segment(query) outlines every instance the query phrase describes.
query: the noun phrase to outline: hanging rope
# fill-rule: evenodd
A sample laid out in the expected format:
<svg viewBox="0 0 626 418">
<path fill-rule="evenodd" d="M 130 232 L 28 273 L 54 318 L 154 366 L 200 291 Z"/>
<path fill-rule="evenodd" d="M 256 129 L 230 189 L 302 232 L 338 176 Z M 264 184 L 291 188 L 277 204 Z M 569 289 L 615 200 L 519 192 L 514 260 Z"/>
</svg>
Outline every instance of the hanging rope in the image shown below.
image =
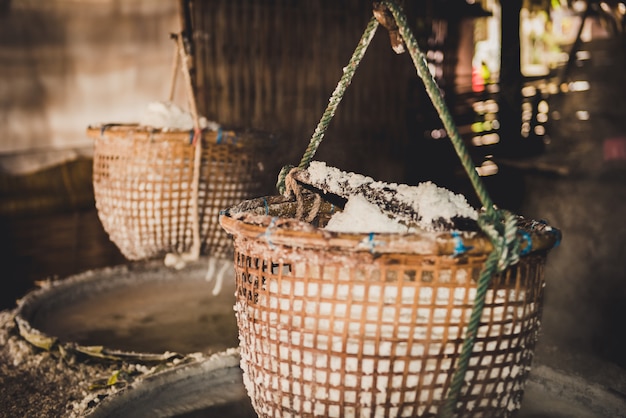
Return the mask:
<svg viewBox="0 0 626 418">
<path fill-rule="evenodd" d="M 474 164 L 464 145 L 463 141 L 457 129 L 451 114 L 448 109 L 440 90 L 436 82 L 429 69 L 424 55 L 419 48 L 416 40 L 407 23 L 406 16 L 394 2 L 390 1 L 385 1 L 380 3 L 387 7 L 390 11 L 395 19 L 402 37 L 405 43 L 417 71 L 418 75 L 424 83 L 425 88 L 454 146 L 456 152 L 460 159 L 483 206 L 488 211 L 493 210 L 493 204 L 477 172 Z"/>
<path fill-rule="evenodd" d="M 517 217 L 507 211 L 498 211 L 498 214 L 489 214 L 485 212 L 479 215 L 478 220 L 479 225 L 492 241 L 494 248 L 488 256 L 478 279 L 475 298 L 463 342 L 462 348 L 450 386 L 447 397 L 439 413 L 439 418 L 451 418 L 455 416 L 455 411 L 473 350 L 484 307 L 487 291 L 494 275 L 519 260 L 519 241 L 516 236 L 517 232 Z M 500 222 L 499 214 L 503 214 L 505 218 L 504 222 Z"/>
<path fill-rule="evenodd" d="M 369 22 L 349 62 L 347 66 L 343 68 L 343 74 L 338 84 L 332 94 L 327 107 L 311 138 L 310 142 L 300 162 L 298 168 L 306 168 L 310 163 L 324 137 L 326 131 L 347 88 L 351 83 L 353 77 L 379 25 L 378 21 L 373 17 Z M 286 166 L 281 169 L 278 180 L 277 187 L 280 194 L 285 194 L 285 179 L 292 166 Z"/>
<path fill-rule="evenodd" d="M 487 291 L 494 275 L 519 260 L 519 242 L 517 238 L 517 218 L 509 212 L 496 209 L 484 185 L 479 176 L 455 124 L 441 92 L 428 68 L 425 57 L 419 48 L 416 40 L 408 26 L 406 17 L 399 7 L 392 1 L 385 1 L 381 4 L 389 9 L 399 28 L 399 32 L 405 43 L 419 76 L 423 81 L 427 92 L 451 140 L 465 170 L 485 210 L 479 217 L 478 222 L 482 230 L 490 239 L 494 248 L 487 258 L 477 284 L 476 295 L 459 358 L 447 397 L 439 413 L 440 418 L 453 418 L 472 353 L 484 306 Z"/>
<path fill-rule="evenodd" d="M 183 268 L 188 261 L 198 260 L 200 254 L 201 246 L 199 212 L 199 204 L 198 200 L 199 192 L 199 184 L 202 150 L 202 130 L 200 126 L 196 102 L 188 64 L 188 56 L 186 52 L 182 33 L 171 35 L 176 42 L 174 62 L 172 66 L 173 72 L 170 90 L 170 101 L 173 96 L 178 69 L 180 61 L 185 84 L 185 87 L 188 103 L 194 126 L 192 139 L 191 142 L 194 149 L 194 155 L 192 179 L 190 186 L 191 193 L 190 200 L 191 211 L 192 245 L 188 252 L 177 254 L 170 253 L 166 255 L 164 261 L 165 265 L 174 267 L 178 269 Z"/>
<path fill-rule="evenodd" d="M 168 101 L 173 102 L 176 89 L 176 84 L 178 76 L 178 72 L 180 59 L 179 49 L 179 45 L 177 40 L 178 34 L 170 34 L 171 39 L 176 42 L 175 47 L 173 58 L 170 83 L 170 88 L 168 96 Z"/>
</svg>

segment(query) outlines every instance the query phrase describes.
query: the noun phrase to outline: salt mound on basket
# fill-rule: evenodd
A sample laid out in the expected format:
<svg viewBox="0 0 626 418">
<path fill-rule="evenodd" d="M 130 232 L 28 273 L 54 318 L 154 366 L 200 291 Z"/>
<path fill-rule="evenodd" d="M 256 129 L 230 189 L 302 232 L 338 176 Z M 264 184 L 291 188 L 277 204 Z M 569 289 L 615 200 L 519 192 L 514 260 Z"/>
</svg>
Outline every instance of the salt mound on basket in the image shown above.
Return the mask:
<svg viewBox="0 0 626 418">
<path fill-rule="evenodd" d="M 140 121 L 140 125 L 160 129 L 164 131 L 176 131 L 180 130 L 187 131 L 194 129 L 194 123 L 192 114 L 184 110 L 175 104 L 169 101 L 163 102 L 150 102 Z M 200 129 L 208 129 L 216 132 L 220 127 L 218 123 L 212 121 L 208 121 L 205 117 L 201 116 L 199 120 Z"/>
<path fill-rule="evenodd" d="M 293 175 L 296 180 L 314 187 L 325 193 L 335 194 L 347 200 L 343 212 L 338 212 L 331 217 L 325 229 L 336 232 L 353 233 L 373 232 L 378 233 L 411 233 L 421 231 L 472 230 L 476 229 L 477 210 L 471 207 L 464 196 L 440 187 L 429 181 L 414 186 L 376 181 L 370 177 L 342 171 L 336 168 L 327 166 L 324 162 L 312 161 L 307 169 L 295 171 Z"/>
</svg>

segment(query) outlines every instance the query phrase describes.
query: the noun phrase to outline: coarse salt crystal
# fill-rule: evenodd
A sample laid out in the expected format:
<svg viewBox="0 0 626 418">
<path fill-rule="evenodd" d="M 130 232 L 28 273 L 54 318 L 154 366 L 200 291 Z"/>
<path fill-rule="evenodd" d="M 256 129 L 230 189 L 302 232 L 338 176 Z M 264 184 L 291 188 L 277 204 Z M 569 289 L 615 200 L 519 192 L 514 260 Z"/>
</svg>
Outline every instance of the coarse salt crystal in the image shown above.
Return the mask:
<svg viewBox="0 0 626 418">
<path fill-rule="evenodd" d="M 337 194 L 347 199 L 343 212 L 336 213 L 327 224 L 326 229 L 338 232 L 349 232 L 403 233 L 412 232 L 414 223 L 419 229 L 433 230 L 435 222 L 442 220 L 450 222 L 453 218 L 462 218 L 477 219 L 477 211 L 469 205 L 465 197 L 438 186 L 431 182 L 424 182 L 416 186 L 375 181 L 369 177 L 354 173 L 344 172 L 336 168 L 327 166 L 324 162 L 312 161 L 307 169 L 308 180 L 312 185 L 320 187 L 325 191 Z M 381 207 L 380 200 L 386 203 L 394 208 Z M 414 213 L 399 213 L 408 211 Z M 397 206 L 401 206 L 400 211 Z"/>
<path fill-rule="evenodd" d="M 145 112 L 140 121 L 140 125 L 149 127 L 162 129 L 166 131 L 175 130 L 190 130 L 194 128 L 194 122 L 191 113 L 187 112 L 172 102 L 167 101 L 163 102 L 153 102 L 149 103 Z M 215 122 L 209 121 L 203 117 L 199 117 L 200 128 L 203 129 L 207 128 L 211 130 L 218 130 L 220 125 Z"/>
<path fill-rule="evenodd" d="M 349 232 L 358 233 L 363 232 L 386 233 L 408 233 L 408 227 L 399 223 L 380 211 L 378 207 L 370 203 L 363 196 L 354 196 L 347 201 L 343 212 L 339 212 L 332 216 L 325 228 L 325 229 L 338 232 Z"/>
</svg>

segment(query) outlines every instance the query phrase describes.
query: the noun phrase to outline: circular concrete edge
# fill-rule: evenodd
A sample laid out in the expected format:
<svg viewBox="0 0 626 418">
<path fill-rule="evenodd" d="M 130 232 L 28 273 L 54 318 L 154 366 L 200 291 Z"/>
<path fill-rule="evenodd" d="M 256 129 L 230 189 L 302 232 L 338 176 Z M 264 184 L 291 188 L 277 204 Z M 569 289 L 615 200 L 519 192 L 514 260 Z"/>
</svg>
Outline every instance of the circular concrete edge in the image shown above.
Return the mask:
<svg viewBox="0 0 626 418">
<path fill-rule="evenodd" d="M 91 418 L 107 418 L 118 417 L 151 418 L 168 417 L 235 402 L 239 402 L 247 397 L 243 383 L 241 370 L 239 366 L 240 358 L 238 348 L 233 348 L 217 353 L 205 359 L 171 368 L 138 380 L 116 393 L 106 397 L 93 409 L 84 416 Z"/>
<path fill-rule="evenodd" d="M 579 375 L 542 364 L 538 364 L 533 367 L 526 384 L 526 392 L 530 389 L 537 389 L 555 399 L 583 408 L 599 417 L 615 417 L 626 416 L 626 395 L 608 385 L 603 385 L 591 381 Z M 525 395 L 522 407 L 528 399 Z"/>
<path fill-rule="evenodd" d="M 145 417 L 161 417 L 166 418 L 228 404 L 241 402 L 248 399 L 243 382 L 243 373 L 239 366 L 240 358 L 238 348 L 232 348 L 205 359 L 174 367 L 136 381 L 119 392 L 111 394 L 102 400 L 87 416 L 91 418 L 109 418 L 122 416 Z M 535 365 L 526 384 L 526 391 L 542 396 L 525 396 L 520 413 L 520 417 L 586 418 L 615 417 L 622 416 L 626 408 L 626 399 L 608 387 L 589 381 L 580 376 L 545 365 Z M 558 410 L 559 406 L 567 406 L 568 411 Z"/>
<path fill-rule="evenodd" d="M 161 353 L 147 353 L 118 350 L 103 346 L 88 346 L 79 344 L 75 342 L 62 342 L 55 336 L 49 335 L 35 327 L 32 322 L 37 315 L 41 315 L 63 304 L 92 295 L 96 292 L 114 288 L 137 280 L 156 281 L 177 280 L 186 272 L 185 277 L 196 276 L 198 280 L 204 280 L 208 262 L 204 259 L 188 263 L 183 269 L 177 270 L 164 265 L 162 260 L 155 260 L 132 262 L 126 264 L 87 271 L 58 280 L 39 283 L 40 287 L 28 293 L 17 302 L 15 319 L 20 335 L 31 344 L 48 351 L 57 345 L 66 350 L 104 359 L 116 360 L 153 361 L 160 362 L 185 356 L 178 353 L 168 351 Z"/>
</svg>

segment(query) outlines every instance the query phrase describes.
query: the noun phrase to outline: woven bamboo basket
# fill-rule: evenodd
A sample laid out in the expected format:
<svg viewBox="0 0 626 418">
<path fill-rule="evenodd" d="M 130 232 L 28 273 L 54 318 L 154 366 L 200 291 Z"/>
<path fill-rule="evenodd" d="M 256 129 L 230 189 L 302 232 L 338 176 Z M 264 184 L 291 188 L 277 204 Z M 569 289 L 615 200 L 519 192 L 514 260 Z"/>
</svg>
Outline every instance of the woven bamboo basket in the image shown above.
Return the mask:
<svg viewBox="0 0 626 418">
<path fill-rule="evenodd" d="M 193 131 L 166 131 L 128 124 L 88 127 L 87 133 L 94 141 L 93 183 L 97 211 L 104 229 L 126 258 L 135 260 L 161 256 L 167 253 L 184 253 L 193 245 L 192 198 L 192 180 L 194 168 L 194 146 L 190 144 Z M 270 134 L 254 131 L 221 130 L 215 131 L 203 131 L 200 176 L 198 187 L 198 209 L 201 245 L 201 253 L 221 258 L 233 252 L 231 240 L 218 224 L 219 211 L 245 199 L 262 195 L 264 191 L 264 168 L 277 142 Z"/>
<path fill-rule="evenodd" d="M 493 245 L 482 232 L 403 234 L 344 234 L 322 229 L 336 207 L 324 200 L 316 218 L 310 223 L 295 219 L 296 201 L 280 196 L 246 200 L 219 217 L 222 227 L 234 236 L 236 283 L 236 307 L 244 382 L 256 412 L 262 417 L 322 416 L 413 417 L 433 417 L 438 413 L 451 382 L 453 369 L 460 353 L 476 290 L 476 280 Z M 543 272 L 546 254 L 558 238 L 557 231 L 542 223 L 525 222 L 533 250 L 493 279 L 487 293 L 485 306 L 457 407 L 458 417 L 506 417 L 519 408 L 540 325 L 544 280 Z M 460 238 L 469 250 L 458 257 L 454 252 Z"/>
</svg>

